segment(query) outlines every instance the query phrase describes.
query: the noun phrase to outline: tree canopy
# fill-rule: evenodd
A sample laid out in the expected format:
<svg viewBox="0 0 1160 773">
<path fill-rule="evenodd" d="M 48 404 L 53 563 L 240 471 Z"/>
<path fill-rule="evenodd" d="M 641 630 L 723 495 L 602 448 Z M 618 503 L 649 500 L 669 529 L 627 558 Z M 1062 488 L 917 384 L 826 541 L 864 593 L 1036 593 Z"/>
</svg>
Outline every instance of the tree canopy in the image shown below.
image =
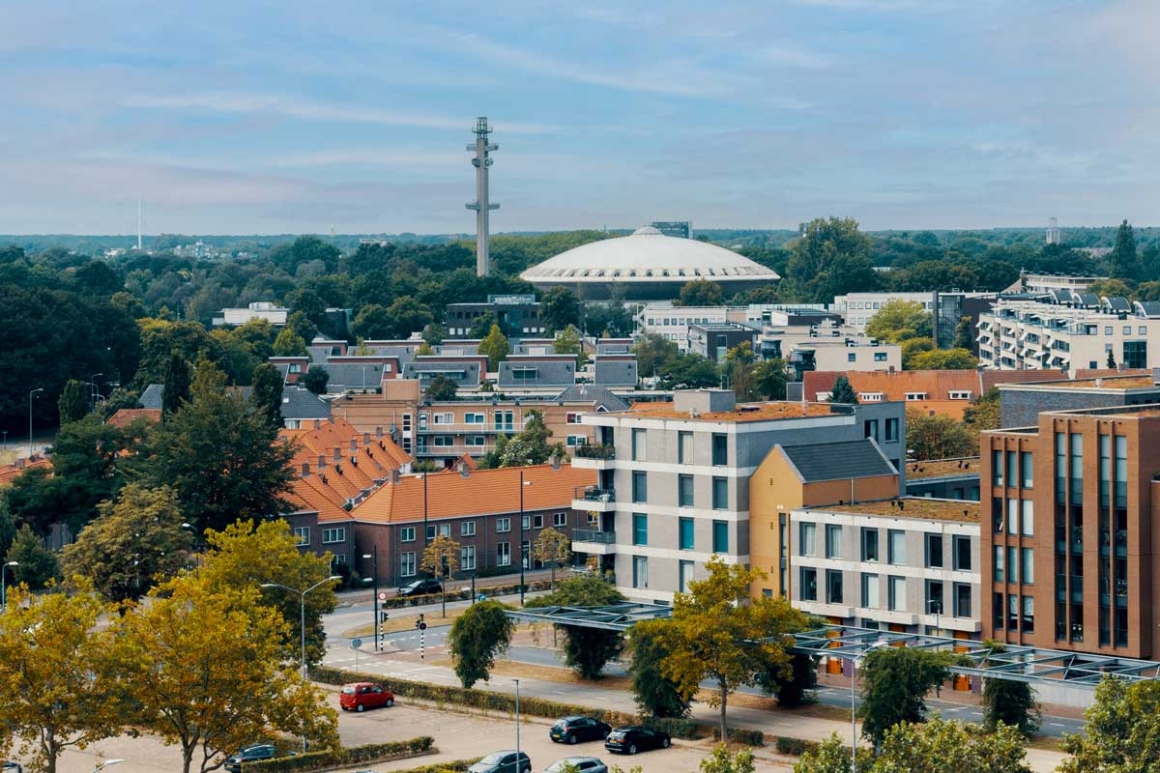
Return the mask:
<svg viewBox="0 0 1160 773">
<path fill-rule="evenodd" d="M 496 657 L 507 649 L 515 629 L 515 622 L 506 615 L 504 605 L 494 600 L 485 600 L 472 606 L 453 622 L 447 641 L 449 650 L 457 676 L 464 688 L 471 688 L 477 681 L 489 679 L 492 666 Z"/>
<path fill-rule="evenodd" d="M 622 651 L 624 644 L 624 635 L 617 631 L 564 625 L 556 625 L 557 629 L 563 634 L 565 662 L 583 679 L 598 679 L 605 665 Z M 607 606 L 625 601 L 624 596 L 611 585 L 601 578 L 593 576 L 581 576 L 562 581 L 551 593 L 527 600 L 526 607 L 560 606 L 589 607 Z"/>
<path fill-rule="evenodd" d="M 920 302 L 892 299 L 883 303 L 879 309 L 870 319 L 865 328 L 866 335 L 884 341 L 898 343 L 913 338 L 930 338 L 932 334 L 933 315 L 924 309 Z"/>
<path fill-rule="evenodd" d="M 1064 750 L 1070 755 L 1059 768 L 1060 773 L 1141 773 L 1160 757 L 1160 683 L 1153 680 L 1130 682 L 1108 676 L 1097 686 L 1095 703 L 1085 711 L 1085 725 L 1083 734 L 1065 736 Z"/>
</svg>

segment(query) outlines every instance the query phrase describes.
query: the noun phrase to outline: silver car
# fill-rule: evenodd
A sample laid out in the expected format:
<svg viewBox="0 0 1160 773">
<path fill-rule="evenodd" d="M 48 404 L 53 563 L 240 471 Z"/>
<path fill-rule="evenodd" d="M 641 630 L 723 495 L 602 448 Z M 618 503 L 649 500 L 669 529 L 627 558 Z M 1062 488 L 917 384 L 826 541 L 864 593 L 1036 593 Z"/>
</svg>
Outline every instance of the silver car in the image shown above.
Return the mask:
<svg viewBox="0 0 1160 773">
<path fill-rule="evenodd" d="M 608 769 L 605 763 L 596 757 L 574 756 L 561 759 L 554 762 L 545 769 L 544 773 L 562 773 L 567 770 L 571 770 L 577 773 L 608 773 Z"/>
</svg>

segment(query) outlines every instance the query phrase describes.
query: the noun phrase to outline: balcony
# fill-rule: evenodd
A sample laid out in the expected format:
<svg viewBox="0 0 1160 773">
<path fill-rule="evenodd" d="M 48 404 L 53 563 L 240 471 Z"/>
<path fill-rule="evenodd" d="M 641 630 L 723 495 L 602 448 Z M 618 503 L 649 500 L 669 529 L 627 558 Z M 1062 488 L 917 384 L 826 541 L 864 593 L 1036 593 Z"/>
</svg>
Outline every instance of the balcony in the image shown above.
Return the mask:
<svg viewBox="0 0 1160 773">
<path fill-rule="evenodd" d="M 523 422 L 506 423 L 498 426 L 493 423 L 446 423 L 420 422 L 418 430 L 420 434 L 513 434 L 521 431 L 525 428 Z"/>
<path fill-rule="evenodd" d="M 592 512 L 615 512 L 615 491 L 610 488 L 603 488 L 596 486 L 581 486 L 574 490 L 573 502 L 572 506 L 574 510 Z"/>
<path fill-rule="evenodd" d="M 615 461 L 615 447 L 610 445 L 585 445 L 576 446 L 573 451 L 573 466 L 583 469 L 592 469 L 599 470 L 612 469 Z"/>
<path fill-rule="evenodd" d="M 610 555 L 615 553 L 616 537 L 614 532 L 589 529 L 573 529 L 572 538 L 572 548 L 573 552 L 591 555 Z"/>
</svg>

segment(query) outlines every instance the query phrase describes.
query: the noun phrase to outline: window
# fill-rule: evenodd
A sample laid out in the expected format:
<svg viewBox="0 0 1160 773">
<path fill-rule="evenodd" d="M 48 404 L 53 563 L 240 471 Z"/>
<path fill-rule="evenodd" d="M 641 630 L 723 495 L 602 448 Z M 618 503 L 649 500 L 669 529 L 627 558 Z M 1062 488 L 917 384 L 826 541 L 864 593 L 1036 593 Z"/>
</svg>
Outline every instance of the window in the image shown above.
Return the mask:
<svg viewBox="0 0 1160 773">
<path fill-rule="evenodd" d="M 1030 452 L 1021 452 L 1021 462 L 1020 462 L 1022 477 L 1022 487 L 1028 489 L 1033 488 L 1034 478 L 1034 473 L 1033 454 Z"/>
<path fill-rule="evenodd" d="M 971 555 L 971 541 L 969 536 L 956 535 L 952 537 L 953 553 L 953 569 L 957 571 L 970 571 L 972 566 Z"/>
<path fill-rule="evenodd" d="M 859 394 L 859 400 L 864 403 L 875 402 L 883 402 L 884 394 L 880 392 L 864 392 Z"/>
<path fill-rule="evenodd" d="M 695 542 L 695 527 L 693 518 L 679 518 L 679 533 L 678 537 L 679 549 L 684 550 L 693 550 Z"/>
<path fill-rule="evenodd" d="M 943 560 L 943 539 L 941 534 L 927 534 L 924 539 L 925 545 L 925 566 L 929 568 L 942 568 L 944 563 Z"/>
<path fill-rule="evenodd" d="M 416 572 L 416 562 L 415 558 L 416 554 L 413 552 L 404 552 L 400 554 L 400 576 L 405 577 L 415 576 Z"/>
<path fill-rule="evenodd" d="M 900 437 L 899 426 L 899 419 L 895 418 L 887 418 L 885 421 L 885 442 L 893 442 L 898 441 Z"/>
<path fill-rule="evenodd" d="M 843 604 L 843 573 L 838 570 L 826 570 L 825 578 L 826 580 L 826 602 L 830 604 Z"/>
<path fill-rule="evenodd" d="M 544 522 L 544 514 L 537 514 L 533 516 L 533 528 L 539 529 L 543 528 Z M 525 520 L 526 522 L 526 515 Z"/>
<path fill-rule="evenodd" d="M 724 434 L 714 433 L 712 436 L 712 466 L 727 466 L 729 462 L 728 459 L 728 436 Z"/>
<path fill-rule="evenodd" d="M 437 533 L 436 525 L 432 524 L 427 526 L 426 531 L 425 539 L 429 541 L 435 538 Z"/>
<path fill-rule="evenodd" d="M 879 423 L 877 419 L 872 419 L 864 422 L 864 437 L 879 440 L 879 432 L 878 425 Z"/>
<path fill-rule="evenodd" d="M 576 412 L 567 412 L 566 415 L 566 423 L 571 424 L 578 424 L 582 422 L 580 418 L 581 414 Z"/>
<path fill-rule="evenodd" d="M 401 527 L 399 532 L 400 534 L 400 542 L 412 542 L 416 540 L 416 527 Z"/>
<path fill-rule="evenodd" d="M 481 425 L 485 423 L 485 414 L 481 413 L 465 413 L 464 420 L 465 418 L 465 424 L 477 424 Z"/>
<path fill-rule="evenodd" d="M 632 475 L 632 503 L 646 503 L 648 495 L 647 492 L 647 473 L 638 471 L 634 471 Z"/>
<path fill-rule="evenodd" d="M 926 613 L 931 615 L 944 613 L 943 596 L 943 582 L 929 579 L 926 583 Z"/>
<path fill-rule="evenodd" d="M 714 510 L 728 510 L 728 479 L 715 476 L 712 480 L 712 505 Z"/>
<path fill-rule="evenodd" d="M 856 352 L 847 352 L 847 359 L 848 363 L 855 363 L 857 360 L 857 356 Z"/>
<path fill-rule="evenodd" d="M 817 574 L 816 569 L 803 567 L 800 571 L 800 599 L 804 601 L 817 601 Z"/>
<path fill-rule="evenodd" d="M 496 532 L 500 533 L 511 532 L 511 521 L 510 517 L 496 518 Z"/>
<path fill-rule="evenodd" d="M 879 607 L 879 576 L 876 574 L 861 574 L 861 606 L 865 608 L 875 609 Z"/>
<path fill-rule="evenodd" d="M 647 453 L 646 430 L 642 429 L 633 429 L 631 435 L 631 458 L 635 461 L 644 461 Z"/>
<path fill-rule="evenodd" d="M 879 561 L 879 533 L 877 529 L 871 528 L 863 528 L 861 531 L 861 560 L 865 562 L 875 562 Z"/>
<path fill-rule="evenodd" d="M 1019 523 L 1019 500 L 1010 498 L 1007 502 L 1008 520 L 1007 518 L 1008 527 L 1007 532 L 1011 535 L 1017 535 Z"/>
<path fill-rule="evenodd" d="M 1034 633 L 1034 597 L 1026 595 L 1022 597 L 1022 631 L 1025 633 Z"/>
<path fill-rule="evenodd" d="M 678 591 L 684 593 L 689 592 L 689 584 L 694 578 L 695 562 L 687 560 L 680 560 L 678 567 L 679 571 L 678 582 Z"/>
<path fill-rule="evenodd" d="M 1033 500 L 1026 499 L 1021 501 L 1022 505 L 1021 512 L 1022 516 L 1021 523 L 1022 536 L 1034 536 L 1034 523 Z"/>
<path fill-rule="evenodd" d="M 1014 451 L 1006 451 L 1006 465 L 1007 463 L 1006 478 L 1009 486 L 1014 486 L 1019 479 L 1017 469 L 1018 453 Z"/>
<path fill-rule="evenodd" d="M 346 531 L 345 527 L 333 527 L 322 529 L 322 540 L 323 544 L 328 544 L 345 542 L 346 536 Z"/>
<path fill-rule="evenodd" d="M 451 525 L 449 524 L 438 524 L 438 532 L 439 536 L 450 537 Z"/>
<path fill-rule="evenodd" d="M 499 542 L 497 545 L 497 566 L 509 566 L 511 563 L 511 542 Z"/>
<path fill-rule="evenodd" d="M 874 362 L 887 362 L 888 357 L 886 352 L 874 352 Z"/>
<path fill-rule="evenodd" d="M 1105 336 L 1109 336 L 1113 335 L 1113 326 L 1107 325 L 1104 329 Z"/>
<path fill-rule="evenodd" d="M 905 563 L 906 556 L 905 541 L 905 532 L 901 530 L 888 530 L 888 560 L 891 565 L 900 565 Z"/>
<path fill-rule="evenodd" d="M 800 534 L 799 555 L 806 556 L 813 556 L 817 555 L 816 548 L 816 535 L 817 525 L 813 523 L 800 523 Z"/>
<path fill-rule="evenodd" d="M 1003 470 L 1003 452 L 999 450 L 995 450 L 992 454 L 992 467 L 993 485 L 1000 487 L 1004 485 Z"/>
<path fill-rule="evenodd" d="M 830 524 L 825 526 L 825 558 L 841 558 L 841 548 L 842 526 Z"/>
<path fill-rule="evenodd" d="M 955 583 L 953 587 L 953 616 L 959 618 L 967 618 L 971 617 L 972 607 L 972 603 L 971 585 L 963 583 Z"/>
<path fill-rule="evenodd" d="M 905 401 L 923 401 L 927 399 L 927 393 L 923 392 L 906 392 L 905 395 Z"/>
<path fill-rule="evenodd" d="M 1021 582 L 1025 584 L 1034 584 L 1034 554 L 1032 548 L 1021 548 L 1020 565 L 1021 574 L 1020 575 Z"/>
<path fill-rule="evenodd" d="M 692 507 L 694 504 L 694 480 L 692 475 L 678 475 L 678 505 L 681 507 Z"/>
<path fill-rule="evenodd" d="M 972 396 L 972 391 L 956 391 L 952 390 L 949 394 L 949 399 L 954 400 L 971 400 Z"/>
<path fill-rule="evenodd" d="M 567 512 L 557 512 L 553 514 L 553 526 L 558 528 L 567 526 L 568 516 Z"/>
<path fill-rule="evenodd" d="M 294 527 L 293 532 L 298 546 L 306 546 L 310 545 L 310 527 Z"/>
<path fill-rule="evenodd" d="M 1123 335 L 1127 336 L 1131 336 L 1132 327 L 1129 325 L 1124 325 L 1123 328 Z"/>
<path fill-rule="evenodd" d="M 906 611 L 906 581 L 904 577 L 890 576 L 888 583 L 888 609 L 891 611 Z"/>
<path fill-rule="evenodd" d="M 632 532 L 633 538 L 633 545 L 639 545 L 643 546 L 648 544 L 648 520 L 646 514 L 634 513 L 632 517 L 632 522 L 633 528 Z"/>
<path fill-rule="evenodd" d="M 460 568 L 465 571 L 474 571 L 476 568 L 476 547 L 472 545 L 461 547 Z"/>
<path fill-rule="evenodd" d="M 475 536 L 476 532 L 476 525 L 474 521 L 465 521 L 461 523 L 461 536 Z"/>
<path fill-rule="evenodd" d="M 633 588 L 643 589 L 647 589 L 648 585 L 648 558 L 645 556 L 633 556 Z"/>
<path fill-rule="evenodd" d="M 713 553 L 729 553 L 729 535 L 728 522 L 720 520 L 713 520 Z"/>
<path fill-rule="evenodd" d="M 992 624 L 995 629 L 1003 629 L 1005 621 L 1004 608 L 1004 594 L 1000 593 L 993 593 L 993 600 L 992 611 L 993 617 Z"/>
<path fill-rule="evenodd" d="M 588 435 L 568 435 L 566 441 L 567 446 L 575 447 L 578 446 L 584 446 L 588 444 Z"/>
<path fill-rule="evenodd" d="M 678 431 L 678 463 L 683 464 L 693 464 L 693 433 L 688 431 Z"/>
</svg>

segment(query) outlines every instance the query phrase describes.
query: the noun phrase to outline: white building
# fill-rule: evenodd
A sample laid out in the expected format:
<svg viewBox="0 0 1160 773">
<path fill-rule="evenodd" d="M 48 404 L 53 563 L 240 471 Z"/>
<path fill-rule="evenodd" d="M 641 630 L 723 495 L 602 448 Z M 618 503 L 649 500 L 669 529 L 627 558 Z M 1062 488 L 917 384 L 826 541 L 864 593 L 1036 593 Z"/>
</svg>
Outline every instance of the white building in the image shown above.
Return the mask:
<svg viewBox="0 0 1160 773">
<path fill-rule="evenodd" d="M 935 292 L 893 292 L 883 293 L 875 292 L 873 293 L 852 293 L 835 297 L 831 310 L 842 315 L 848 327 L 862 330 L 879 309 L 889 301 L 898 300 L 920 303 L 926 311 L 934 312 Z"/>
<path fill-rule="evenodd" d="M 275 326 L 282 326 L 286 324 L 289 312 L 288 308 L 280 307 L 271 302 L 253 302 L 246 308 L 225 308 L 213 320 L 213 326 L 239 326 L 256 319 L 263 319 Z"/>
<path fill-rule="evenodd" d="M 1054 291 L 1063 291 L 1081 293 L 1085 293 L 1091 284 L 1107 279 L 1107 277 L 1081 277 L 1032 274 L 1023 275 L 1023 285 L 1026 293 L 1045 294 Z"/>
</svg>

